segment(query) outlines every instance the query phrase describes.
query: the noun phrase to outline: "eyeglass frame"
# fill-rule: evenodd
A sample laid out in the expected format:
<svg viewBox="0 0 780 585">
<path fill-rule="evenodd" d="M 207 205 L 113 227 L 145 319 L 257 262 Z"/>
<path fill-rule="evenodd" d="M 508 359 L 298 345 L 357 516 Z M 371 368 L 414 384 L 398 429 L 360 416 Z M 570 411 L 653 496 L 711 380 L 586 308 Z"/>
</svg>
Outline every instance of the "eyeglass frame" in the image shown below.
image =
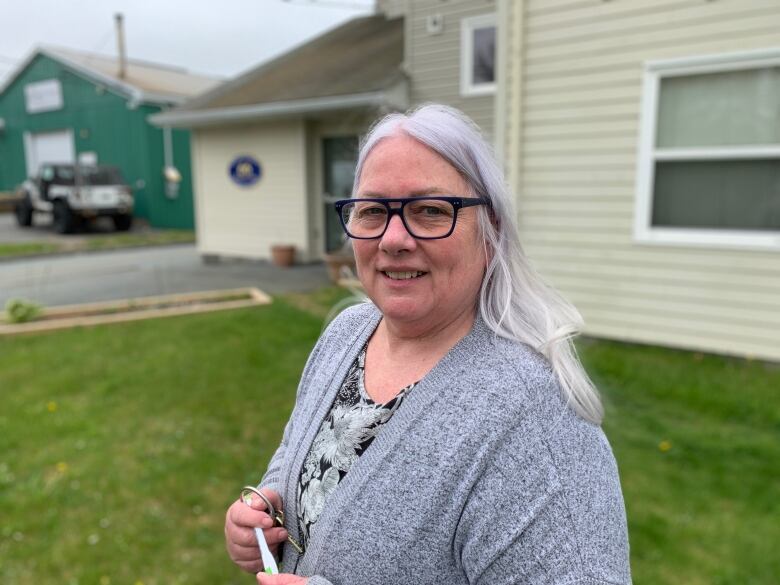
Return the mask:
<svg viewBox="0 0 780 585">
<path fill-rule="evenodd" d="M 335 209 L 338 215 L 345 233 L 349 238 L 366 240 L 377 239 L 383 237 L 394 215 L 399 215 L 406 231 L 415 239 L 429 240 L 442 239 L 449 237 L 453 232 L 457 222 L 458 214 L 461 209 L 481 205 L 491 206 L 491 201 L 483 197 L 434 196 L 422 196 L 418 197 L 392 198 L 358 198 L 339 200 L 334 203 Z M 445 201 L 452 204 L 454 212 L 452 224 L 449 231 L 445 234 L 440 236 L 416 236 L 408 226 L 403 210 L 406 205 L 422 199 L 427 200 Z M 386 223 L 381 233 L 375 236 L 353 236 L 347 228 L 342 211 L 343 207 L 349 203 L 370 202 L 381 203 L 388 211 Z M 400 203 L 399 207 L 391 207 L 389 203 Z"/>
</svg>

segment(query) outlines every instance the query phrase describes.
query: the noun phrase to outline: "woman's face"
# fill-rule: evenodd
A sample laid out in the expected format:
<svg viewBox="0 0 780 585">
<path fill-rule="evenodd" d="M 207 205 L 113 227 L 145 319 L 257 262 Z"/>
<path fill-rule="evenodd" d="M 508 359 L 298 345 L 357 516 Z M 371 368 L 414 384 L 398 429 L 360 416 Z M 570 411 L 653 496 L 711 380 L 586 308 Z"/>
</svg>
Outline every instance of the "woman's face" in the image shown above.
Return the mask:
<svg viewBox="0 0 780 585">
<path fill-rule="evenodd" d="M 370 298 L 393 324 L 424 334 L 465 319 L 473 319 L 478 295 L 486 265 L 485 251 L 478 232 L 477 207 L 470 207 L 459 211 L 453 233 L 447 238 L 432 240 L 417 240 L 409 234 L 398 215 L 393 216 L 383 237 L 372 240 L 353 239 L 353 244 L 359 277 Z M 404 134 L 383 139 L 374 147 L 365 161 L 355 197 L 405 198 L 424 195 L 445 195 L 471 197 L 467 183 L 451 165 L 436 153 L 412 138 Z M 422 273 L 412 278 L 402 273 Z"/>
</svg>

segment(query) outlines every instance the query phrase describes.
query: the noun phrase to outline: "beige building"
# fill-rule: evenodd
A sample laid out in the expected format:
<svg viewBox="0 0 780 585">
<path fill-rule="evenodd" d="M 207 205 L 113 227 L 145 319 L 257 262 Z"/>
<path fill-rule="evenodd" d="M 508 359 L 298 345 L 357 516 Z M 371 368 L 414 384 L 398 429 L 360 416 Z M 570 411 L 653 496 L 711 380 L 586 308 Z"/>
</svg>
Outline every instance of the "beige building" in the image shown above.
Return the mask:
<svg viewBox="0 0 780 585">
<path fill-rule="evenodd" d="M 497 96 L 499 124 L 507 133 L 500 138 L 512 186 L 518 194 L 520 224 L 525 247 L 539 270 L 568 296 L 583 313 L 590 335 L 779 360 L 780 348 L 780 3 L 773 0 L 726 0 L 705 2 L 684 0 L 501 0 L 497 13 L 509 24 L 498 48 L 506 57 L 499 75 L 504 81 Z"/>
<path fill-rule="evenodd" d="M 198 250 L 205 257 L 269 258 L 274 245 L 293 245 L 298 263 L 319 260 L 325 252 L 338 250 L 345 242 L 332 202 L 350 196 L 359 136 L 379 114 L 408 107 L 408 85 L 401 68 L 403 56 L 403 20 L 372 16 L 356 19 L 177 108 L 151 118 L 157 125 L 191 128 Z"/>
</svg>

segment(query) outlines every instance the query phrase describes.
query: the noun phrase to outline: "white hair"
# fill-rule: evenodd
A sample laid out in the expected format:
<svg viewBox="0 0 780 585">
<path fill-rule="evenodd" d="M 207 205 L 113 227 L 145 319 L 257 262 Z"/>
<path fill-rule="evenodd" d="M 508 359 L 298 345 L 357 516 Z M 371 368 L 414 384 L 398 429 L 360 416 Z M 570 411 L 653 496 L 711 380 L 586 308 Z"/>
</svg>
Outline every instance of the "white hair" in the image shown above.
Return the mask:
<svg viewBox="0 0 780 585">
<path fill-rule="evenodd" d="M 603 417 L 603 408 L 597 391 L 580 363 L 572 340 L 582 328 L 583 321 L 577 309 L 544 281 L 530 264 L 521 247 L 514 208 L 506 182 L 492 149 L 474 122 L 457 109 L 439 104 L 427 104 L 405 113 L 389 114 L 376 122 L 362 141 L 357 164 L 353 192 L 357 191 L 362 169 L 367 156 L 380 140 L 390 136 L 405 134 L 417 140 L 441 156 L 460 172 L 472 190 L 472 195 L 489 199 L 491 206 L 479 206 L 479 225 L 489 260 L 480 291 L 479 308 L 482 319 L 496 335 L 521 342 L 535 349 L 548 360 L 568 402 L 579 416 L 598 425 Z"/>
</svg>

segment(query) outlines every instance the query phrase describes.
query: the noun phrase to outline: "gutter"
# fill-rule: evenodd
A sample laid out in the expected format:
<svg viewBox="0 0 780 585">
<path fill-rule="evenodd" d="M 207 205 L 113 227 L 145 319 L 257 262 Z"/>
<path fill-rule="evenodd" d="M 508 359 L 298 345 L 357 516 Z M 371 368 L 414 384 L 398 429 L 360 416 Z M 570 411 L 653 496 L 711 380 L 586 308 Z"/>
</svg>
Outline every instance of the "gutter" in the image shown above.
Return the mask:
<svg viewBox="0 0 780 585">
<path fill-rule="evenodd" d="M 402 110 L 408 107 L 408 94 L 405 83 L 401 83 L 388 90 L 338 96 L 333 96 L 230 107 L 187 111 L 172 110 L 151 115 L 147 118 L 154 126 L 189 127 L 199 127 L 233 123 L 244 121 L 332 111 L 363 107 L 374 107 L 397 110 Z"/>
</svg>

